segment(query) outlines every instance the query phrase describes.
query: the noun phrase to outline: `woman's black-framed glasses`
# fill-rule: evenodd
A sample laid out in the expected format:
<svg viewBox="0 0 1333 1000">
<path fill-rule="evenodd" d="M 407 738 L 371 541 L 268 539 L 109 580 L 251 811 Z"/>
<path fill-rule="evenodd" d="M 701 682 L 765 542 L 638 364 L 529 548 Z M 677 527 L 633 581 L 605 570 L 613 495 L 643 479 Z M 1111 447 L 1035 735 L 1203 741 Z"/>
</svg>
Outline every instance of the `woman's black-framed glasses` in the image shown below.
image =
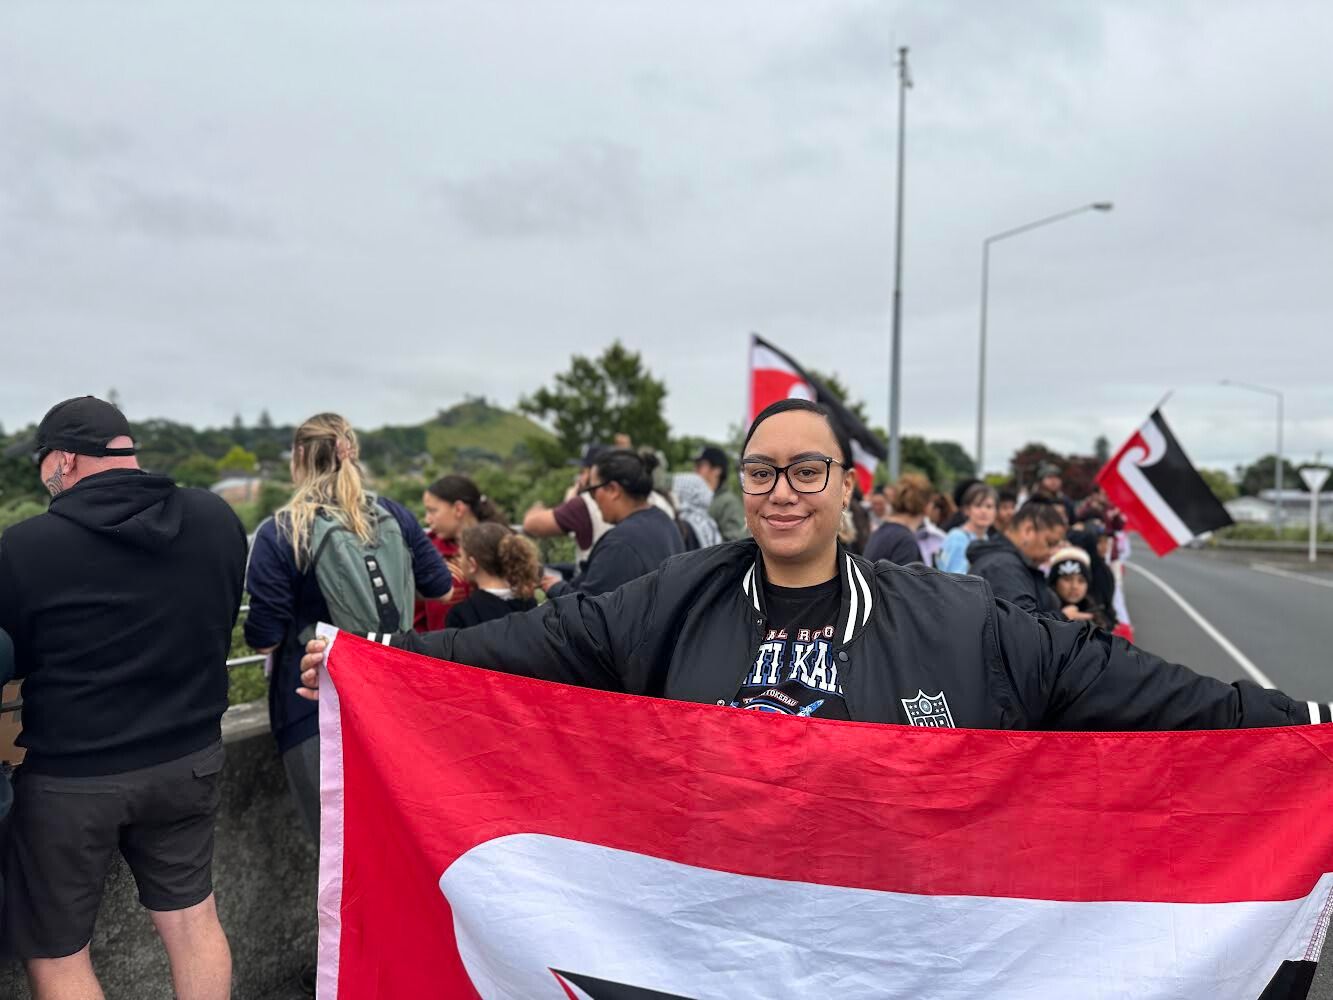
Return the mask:
<svg viewBox="0 0 1333 1000">
<path fill-rule="evenodd" d="M 757 460 L 742 459 L 740 473 L 742 492 L 751 495 L 765 495 L 773 490 L 780 475 L 784 475 L 789 485 L 795 492 L 811 494 L 821 492 L 827 487 L 831 473 L 831 467 L 835 464 L 845 469 L 847 465 L 827 455 L 803 459 L 785 466 L 777 466 Z"/>
</svg>

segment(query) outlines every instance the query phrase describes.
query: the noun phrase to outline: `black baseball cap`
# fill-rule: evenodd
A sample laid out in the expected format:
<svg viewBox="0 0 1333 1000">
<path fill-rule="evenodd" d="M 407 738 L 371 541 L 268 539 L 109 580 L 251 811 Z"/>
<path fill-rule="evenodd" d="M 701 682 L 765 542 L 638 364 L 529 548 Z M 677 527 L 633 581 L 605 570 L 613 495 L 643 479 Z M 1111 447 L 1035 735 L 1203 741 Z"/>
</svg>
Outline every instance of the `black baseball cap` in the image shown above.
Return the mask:
<svg viewBox="0 0 1333 1000">
<path fill-rule="evenodd" d="M 116 437 L 131 436 L 131 428 L 125 416 L 112 404 L 89 395 L 66 400 L 53 406 L 40 422 L 35 438 L 9 448 L 5 454 L 11 456 L 28 453 L 38 460 L 50 451 L 61 451 L 93 457 L 130 456 L 135 455 L 135 447 L 111 448 L 107 444 Z"/>
</svg>

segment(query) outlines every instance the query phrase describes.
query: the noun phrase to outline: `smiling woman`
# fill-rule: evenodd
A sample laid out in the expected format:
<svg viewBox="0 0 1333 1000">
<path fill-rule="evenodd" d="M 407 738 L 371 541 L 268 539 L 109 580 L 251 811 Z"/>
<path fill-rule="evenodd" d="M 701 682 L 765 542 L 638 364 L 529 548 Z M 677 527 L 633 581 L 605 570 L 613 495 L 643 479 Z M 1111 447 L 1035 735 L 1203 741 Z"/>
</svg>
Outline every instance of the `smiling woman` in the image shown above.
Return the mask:
<svg viewBox="0 0 1333 1000">
<path fill-rule="evenodd" d="M 440 659 L 577 685 L 796 716 L 930 726 L 1004 729 L 1149 730 L 1271 726 L 1313 722 L 1306 704 L 1246 682 L 1227 684 L 1162 660 L 1087 624 L 1033 616 L 995 597 L 985 580 L 857 557 L 840 546 L 836 530 L 854 489 L 847 440 L 828 410 L 811 402 L 786 399 L 761 412 L 749 429 L 739 466 L 746 518 L 753 537 L 670 558 L 657 569 L 598 596 L 575 592 L 530 611 L 467 629 L 370 637 Z M 622 519 L 601 545 L 644 515 L 636 479 L 614 463 L 599 463 L 590 486 L 608 520 Z M 326 644 L 319 638 L 307 647 L 300 694 L 312 698 Z"/>
</svg>

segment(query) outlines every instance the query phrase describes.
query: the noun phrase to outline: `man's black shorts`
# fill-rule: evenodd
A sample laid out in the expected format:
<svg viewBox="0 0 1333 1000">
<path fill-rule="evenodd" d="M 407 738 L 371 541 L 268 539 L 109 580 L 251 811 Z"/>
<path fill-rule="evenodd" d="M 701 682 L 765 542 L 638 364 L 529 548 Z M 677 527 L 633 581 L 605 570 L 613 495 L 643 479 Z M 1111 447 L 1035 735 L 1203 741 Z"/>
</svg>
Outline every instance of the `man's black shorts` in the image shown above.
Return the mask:
<svg viewBox="0 0 1333 1000">
<path fill-rule="evenodd" d="M 176 760 L 120 774 L 77 778 L 18 772 L 15 779 L 14 815 L 4 866 L 7 901 L 4 942 L 9 952 L 20 959 L 65 957 L 81 950 L 91 939 L 107 874 L 117 849 L 122 853 L 136 881 L 141 903 L 152 911 L 180 910 L 203 902 L 211 893 L 215 817 L 219 805 L 224 751 L 220 742 Z"/>
</svg>

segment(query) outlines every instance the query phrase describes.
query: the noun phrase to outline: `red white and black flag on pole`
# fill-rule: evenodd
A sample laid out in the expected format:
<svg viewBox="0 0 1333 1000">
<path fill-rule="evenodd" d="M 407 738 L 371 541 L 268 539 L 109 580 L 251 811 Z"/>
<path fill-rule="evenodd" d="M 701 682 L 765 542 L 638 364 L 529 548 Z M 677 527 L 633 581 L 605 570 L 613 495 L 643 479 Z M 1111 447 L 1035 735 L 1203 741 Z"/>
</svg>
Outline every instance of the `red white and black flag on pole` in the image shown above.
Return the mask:
<svg viewBox="0 0 1333 1000">
<path fill-rule="evenodd" d="M 810 375 L 788 355 L 757 335 L 752 335 L 750 357 L 750 403 L 747 423 L 752 421 L 765 407 L 785 398 L 801 398 L 820 402 L 830 408 L 850 438 L 853 452 L 852 458 L 862 493 L 869 494 L 873 486 L 876 464 L 887 457 L 887 448 L 883 441 L 876 435 L 832 393 L 816 379 Z"/>
<path fill-rule="evenodd" d="M 331 645 L 320 687 L 321 801 L 319 996 L 324 1000 L 483 998 L 487 1000 L 768 1000 L 786 997 L 896 1000 L 1111 1000 L 1294 1000 L 1307 996 L 1333 907 L 1333 726 L 1167 733 L 990 732 L 801 719 L 573 687 L 443 663 L 342 634 Z"/>
<path fill-rule="evenodd" d="M 1095 479 L 1111 500 L 1125 515 L 1130 528 L 1139 532 L 1156 554 L 1161 556 L 1205 533 L 1232 524 L 1232 519 L 1192 464 L 1167 424 L 1158 408 L 1112 458 Z"/>
</svg>

